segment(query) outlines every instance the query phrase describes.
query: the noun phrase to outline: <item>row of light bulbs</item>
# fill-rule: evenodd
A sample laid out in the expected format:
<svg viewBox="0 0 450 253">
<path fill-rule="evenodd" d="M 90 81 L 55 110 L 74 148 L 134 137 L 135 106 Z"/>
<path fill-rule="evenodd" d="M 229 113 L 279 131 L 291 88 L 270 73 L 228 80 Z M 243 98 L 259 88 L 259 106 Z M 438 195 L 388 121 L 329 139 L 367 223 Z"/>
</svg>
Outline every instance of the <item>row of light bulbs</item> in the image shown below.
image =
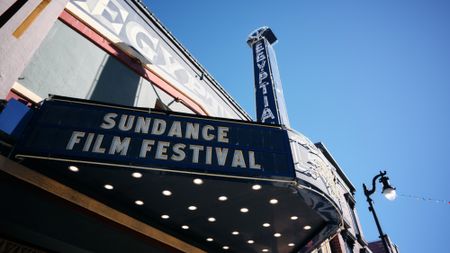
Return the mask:
<svg viewBox="0 0 450 253">
<path fill-rule="evenodd" d="M 194 184 L 199 185 L 203 185 L 203 180 L 199 178 L 195 178 L 193 181 Z M 137 172 L 133 172 L 131 177 L 137 178 L 142 178 L 142 173 Z M 163 190 L 162 193 L 163 195 L 168 197 L 172 195 L 172 192 L 169 190 Z M 251 185 L 253 190 L 258 190 L 262 189 L 262 186 L 258 184 Z M 72 165 L 68 168 L 73 172 L 78 172 L 79 168 Z M 104 188 L 108 190 L 112 190 L 115 188 L 110 184 L 105 184 Z M 218 197 L 218 201 L 225 201 L 229 198 L 223 195 Z M 274 205 L 278 203 L 277 199 L 274 198 L 269 200 L 270 204 Z M 140 206 L 144 205 L 144 202 L 141 200 L 135 200 L 134 203 Z M 245 207 L 240 208 L 240 212 L 245 213 L 249 212 L 249 209 Z M 188 210 L 193 211 L 199 209 L 195 206 L 192 205 L 188 207 Z M 166 220 L 171 218 L 166 214 L 162 214 L 161 218 Z M 208 220 L 210 222 L 214 222 L 216 221 L 215 217 L 209 217 Z M 266 228 L 271 226 L 270 223 L 263 223 L 262 226 Z M 189 225 L 182 225 L 181 228 L 185 230 L 189 229 Z M 282 236 L 281 233 L 274 233 L 274 237 L 278 238 Z M 307 225 L 302 228 L 305 230 L 310 230 L 311 226 Z M 253 244 L 256 242 L 253 240 L 247 240 L 247 244 Z M 233 235 L 239 235 L 239 231 L 234 231 L 230 233 Z M 227 250 L 231 248 L 225 244 L 222 248 L 225 250 Z M 208 237 L 205 241 L 211 242 L 215 239 Z M 296 216 L 291 216 L 290 219 L 292 220 L 296 220 L 299 218 Z M 288 246 L 293 247 L 296 245 L 293 243 L 289 243 Z M 269 249 L 265 248 L 261 252 L 269 252 Z"/>
<path fill-rule="evenodd" d="M 199 178 L 193 180 L 193 184 L 199 185 L 203 184 L 203 180 Z M 263 187 L 258 184 L 254 184 L 252 187 L 253 190 L 259 190 Z M 172 192 L 168 190 L 163 190 L 162 193 L 165 196 L 171 196 Z M 269 203 L 274 205 L 278 203 L 278 199 L 269 199 Z M 228 199 L 227 196 L 219 196 L 218 199 L 220 201 L 225 201 Z M 197 206 L 189 206 L 187 210 L 193 211 L 197 210 Z M 244 207 L 239 210 L 243 213 L 247 213 L 250 209 Z M 163 219 L 170 219 L 170 215 L 164 214 L 160 217 Z M 217 220 L 213 217 L 209 217 L 208 220 L 210 222 L 214 222 Z M 189 225 L 182 225 L 181 228 L 185 230 L 189 229 Z M 274 233 L 274 237 L 278 238 L 282 236 L 281 233 Z M 209 237 L 205 240 L 209 242 L 214 242 L 214 238 Z M 247 240 L 247 244 L 253 244 L 256 242 L 253 240 Z M 304 230 L 310 230 L 311 226 L 308 225 L 304 226 Z M 297 220 L 299 216 L 291 216 L 290 219 L 293 220 Z M 265 227 L 270 227 L 270 223 L 263 223 L 262 226 Z M 226 245 L 222 246 L 225 251 L 231 248 Z M 239 231 L 234 231 L 230 234 L 235 235 L 239 235 Z M 262 252 L 269 252 L 269 249 L 263 247 Z M 288 246 L 293 247 L 296 245 L 293 243 L 289 243 Z"/>
</svg>

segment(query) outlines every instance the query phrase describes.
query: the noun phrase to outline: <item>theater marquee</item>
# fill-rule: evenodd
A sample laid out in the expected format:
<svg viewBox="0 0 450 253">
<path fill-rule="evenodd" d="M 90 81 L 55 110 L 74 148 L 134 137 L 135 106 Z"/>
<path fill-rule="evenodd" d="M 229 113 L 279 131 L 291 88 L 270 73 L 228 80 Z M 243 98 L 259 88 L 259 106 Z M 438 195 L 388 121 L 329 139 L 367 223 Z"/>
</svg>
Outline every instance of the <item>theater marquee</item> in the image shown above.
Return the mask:
<svg viewBox="0 0 450 253">
<path fill-rule="evenodd" d="M 126 167 L 193 173 L 207 173 L 279 179 L 294 179 L 294 171 L 287 132 L 279 127 L 240 121 L 195 116 L 186 114 L 159 112 L 149 112 L 143 109 L 94 103 L 89 101 L 55 97 L 47 101 L 35 112 L 30 126 L 18 145 L 17 156 L 56 160 L 65 160 L 104 165 L 118 165 Z"/>
</svg>

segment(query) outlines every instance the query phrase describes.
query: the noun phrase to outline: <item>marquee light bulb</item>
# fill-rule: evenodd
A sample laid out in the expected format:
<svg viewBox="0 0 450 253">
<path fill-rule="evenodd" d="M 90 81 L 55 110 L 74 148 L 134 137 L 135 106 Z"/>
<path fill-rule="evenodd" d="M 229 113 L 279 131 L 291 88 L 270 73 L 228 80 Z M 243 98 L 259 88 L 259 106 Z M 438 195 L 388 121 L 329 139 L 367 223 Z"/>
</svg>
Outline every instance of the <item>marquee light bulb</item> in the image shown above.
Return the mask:
<svg viewBox="0 0 450 253">
<path fill-rule="evenodd" d="M 259 190 L 263 187 L 261 185 L 257 184 L 256 184 L 252 186 L 252 189 L 255 190 Z"/>
<path fill-rule="evenodd" d="M 138 172 L 134 172 L 133 174 L 132 172 L 132 176 L 135 178 L 141 178 L 142 176 L 142 174 Z"/>
<path fill-rule="evenodd" d="M 105 189 L 110 190 L 114 189 L 114 187 L 113 186 L 109 184 L 105 184 L 104 187 Z"/>
<path fill-rule="evenodd" d="M 199 185 L 203 184 L 203 180 L 199 178 L 197 178 L 193 180 L 193 183 L 197 185 Z"/>
<path fill-rule="evenodd" d="M 71 165 L 71 166 L 68 167 L 70 171 L 71 170 L 73 172 L 78 172 L 79 170 L 80 169 L 76 166 Z"/>
</svg>

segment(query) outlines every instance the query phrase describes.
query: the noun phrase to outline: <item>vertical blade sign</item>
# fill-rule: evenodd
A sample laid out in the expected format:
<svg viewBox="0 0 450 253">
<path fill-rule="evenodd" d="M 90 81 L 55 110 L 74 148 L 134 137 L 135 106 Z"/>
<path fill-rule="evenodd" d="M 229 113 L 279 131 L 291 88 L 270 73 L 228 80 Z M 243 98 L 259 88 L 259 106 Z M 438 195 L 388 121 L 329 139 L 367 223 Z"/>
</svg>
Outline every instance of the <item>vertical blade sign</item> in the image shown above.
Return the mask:
<svg viewBox="0 0 450 253">
<path fill-rule="evenodd" d="M 261 38 L 252 45 L 253 50 L 254 62 L 255 84 L 256 106 L 257 121 L 262 123 L 277 124 L 277 125 L 281 124 L 277 106 L 275 93 L 274 88 L 273 78 L 270 66 L 270 60 L 268 56 L 268 42 L 265 38 Z"/>
</svg>

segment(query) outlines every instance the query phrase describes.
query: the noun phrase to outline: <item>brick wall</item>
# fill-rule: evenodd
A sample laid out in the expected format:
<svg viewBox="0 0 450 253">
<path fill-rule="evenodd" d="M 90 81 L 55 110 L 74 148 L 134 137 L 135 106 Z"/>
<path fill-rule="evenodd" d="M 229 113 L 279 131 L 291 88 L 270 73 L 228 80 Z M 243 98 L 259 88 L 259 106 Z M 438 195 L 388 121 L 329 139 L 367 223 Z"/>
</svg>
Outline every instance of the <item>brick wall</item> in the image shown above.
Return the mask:
<svg viewBox="0 0 450 253">
<path fill-rule="evenodd" d="M 330 241 L 330 245 L 331 251 L 333 253 L 345 253 L 344 244 L 344 242 L 341 235 L 337 235 Z"/>
</svg>

